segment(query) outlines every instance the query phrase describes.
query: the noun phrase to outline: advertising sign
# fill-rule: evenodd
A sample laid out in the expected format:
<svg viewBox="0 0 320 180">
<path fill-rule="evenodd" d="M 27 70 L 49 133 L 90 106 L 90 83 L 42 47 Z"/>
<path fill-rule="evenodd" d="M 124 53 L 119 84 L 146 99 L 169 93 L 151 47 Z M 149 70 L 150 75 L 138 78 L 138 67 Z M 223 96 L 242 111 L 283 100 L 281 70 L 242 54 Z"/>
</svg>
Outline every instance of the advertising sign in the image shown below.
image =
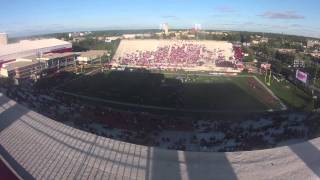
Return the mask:
<svg viewBox="0 0 320 180">
<path fill-rule="evenodd" d="M 300 81 L 304 83 L 307 83 L 308 75 L 305 73 L 299 70 L 297 70 L 296 73 L 296 78 Z"/>
<path fill-rule="evenodd" d="M 270 70 L 271 68 L 271 64 L 266 63 L 262 63 L 264 64 L 261 64 L 261 69 L 266 70 Z"/>
</svg>

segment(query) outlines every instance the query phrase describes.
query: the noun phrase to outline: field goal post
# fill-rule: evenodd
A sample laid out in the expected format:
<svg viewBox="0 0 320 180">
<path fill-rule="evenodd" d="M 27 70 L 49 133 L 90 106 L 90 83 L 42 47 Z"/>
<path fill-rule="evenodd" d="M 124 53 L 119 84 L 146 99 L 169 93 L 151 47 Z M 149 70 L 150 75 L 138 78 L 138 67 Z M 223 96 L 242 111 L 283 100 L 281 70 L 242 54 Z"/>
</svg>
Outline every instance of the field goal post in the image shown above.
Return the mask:
<svg viewBox="0 0 320 180">
<path fill-rule="evenodd" d="M 265 83 L 269 86 L 271 86 L 271 84 L 272 80 L 271 82 L 272 76 L 272 71 L 273 70 L 269 69 L 270 70 L 266 69 L 265 78 Z"/>
</svg>

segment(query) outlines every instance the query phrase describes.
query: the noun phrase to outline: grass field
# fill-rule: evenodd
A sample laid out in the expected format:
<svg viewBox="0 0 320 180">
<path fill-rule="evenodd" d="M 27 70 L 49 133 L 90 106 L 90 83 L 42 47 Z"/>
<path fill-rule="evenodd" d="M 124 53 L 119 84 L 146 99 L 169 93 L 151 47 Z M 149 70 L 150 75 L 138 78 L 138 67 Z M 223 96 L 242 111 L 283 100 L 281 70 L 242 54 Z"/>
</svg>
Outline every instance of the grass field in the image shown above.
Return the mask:
<svg viewBox="0 0 320 180">
<path fill-rule="evenodd" d="M 309 111 L 313 109 L 313 105 L 312 96 L 304 91 L 297 87 L 293 84 L 287 81 L 278 82 L 274 80 L 273 80 L 269 89 L 272 90 L 275 95 L 291 109 L 296 110 L 300 110 Z M 264 84 L 264 76 L 257 76 Z"/>
<path fill-rule="evenodd" d="M 142 72 L 111 72 L 104 74 L 99 74 L 92 76 L 85 76 L 59 88 L 59 90 L 72 93 L 106 100 L 143 105 L 147 105 L 180 109 L 215 111 L 243 111 L 247 112 L 254 111 L 281 110 L 281 103 L 275 98 L 253 77 L 217 77 L 187 76 L 154 74 Z"/>
</svg>

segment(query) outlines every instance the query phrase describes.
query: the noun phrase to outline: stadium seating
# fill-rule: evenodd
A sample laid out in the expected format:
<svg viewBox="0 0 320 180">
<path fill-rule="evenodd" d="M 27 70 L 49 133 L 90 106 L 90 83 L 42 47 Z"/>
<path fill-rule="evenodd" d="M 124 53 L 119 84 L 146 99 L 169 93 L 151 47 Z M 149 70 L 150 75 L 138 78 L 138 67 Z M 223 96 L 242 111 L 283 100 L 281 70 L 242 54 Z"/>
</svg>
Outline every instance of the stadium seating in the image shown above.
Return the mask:
<svg viewBox="0 0 320 180">
<path fill-rule="evenodd" d="M 319 151 L 320 139 L 315 139 L 298 144 L 267 150 L 220 153 L 192 152 L 167 150 L 154 147 L 137 145 L 103 137 L 74 128 L 55 121 L 22 106 L 0 94 L 0 129 L 0 152 L 3 157 L 22 179 L 131 179 L 178 179 L 187 180 L 200 179 L 204 180 L 215 179 L 253 179 L 257 180 L 268 179 L 318 179 L 320 175 L 319 167 L 320 161 Z M 261 120 L 260 126 L 252 126 L 251 130 L 261 131 L 269 125 Z M 214 129 L 231 129 L 230 124 L 213 124 Z M 171 146 L 181 148 L 183 144 L 189 144 L 189 142 L 182 139 Z M 162 137 L 161 143 L 171 143 L 172 139 Z M 209 147 L 213 144 L 205 140 L 199 140 L 205 146 Z M 201 125 L 203 132 L 209 126 L 207 121 Z M 280 123 L 274 123 L 273 127 L 282 126 L 283 119 L 279 118 Z M 238 134 L 241 129 L 234 129 L 229 133 Z M 214 141 L 220 141 L 222 136 L 217 134 Z M 251 141 L 260 142 L 261 138 L 252 138 Z M 123 133 L 124 136 L 135 136 L 135 134 Z M 229 147 L 232 142 L 226 141 L 225 145 Z M 104 114 L 97 108 L 96 114 Z M 131 120 L 137 122 L 137 116 Z M 66 116 L 61 119 L 68 120 Z M 123 113 L 118 113 L 114 118 Z M 177 126 L 183 126 L 182 122 Z M 225 138 L 231 137 L 228 134 Z M 147 137 L 153 135 L 149 133 Z M 190 140 L 197 141 L 195 138 Z M 242 134 L 239 138 L 243 138 Z"/>
<path fill-rule="evenodd" d="M 117 63 L 121 65 L 128 66 L 150 68 L 161 68 L 165 69 L 176 68 L 182 68 L 203 66 L 211 66 L 228 67 L 235 68 L 238 61 L 242 61 L 243 53 L 240 47 L 233 47 L 230 51 L 227 44 L 221 44 L 221 47 L 219 47 L 219 42 L 216 46 L 213 41 L 207 44 L 201 42 L 183 41 L 175 41 L 163 43 L 161 40 L 158 44 L 154 45 L 154 49 L 150 48 L 149 49 L 144 47 L 135 49 L 128 45 L 123 45 L 119 48 L 120 53 L 117 53 L 116 57 L 113 61 L 113 63 Z M 228 51 L 235 52 L 231 55 Z"/>
</svg>

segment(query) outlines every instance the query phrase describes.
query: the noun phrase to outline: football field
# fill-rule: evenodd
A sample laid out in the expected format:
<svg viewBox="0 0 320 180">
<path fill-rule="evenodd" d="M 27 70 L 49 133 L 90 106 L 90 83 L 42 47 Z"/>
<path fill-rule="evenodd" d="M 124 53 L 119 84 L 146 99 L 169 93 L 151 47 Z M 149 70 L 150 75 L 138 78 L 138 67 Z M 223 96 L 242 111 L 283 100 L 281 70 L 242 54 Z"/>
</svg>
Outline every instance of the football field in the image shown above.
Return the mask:
<svg viewBox="0 0 320 180">
<path fill-rule="evenodd" d="M 161 74 L 129 72 L 110 72 L 108 73 L 82 77 L 59 88 L 59 90 L 86 97 L 93 98 L 110 102 L 116 102 L 119 106 L 122 102 L 124 106 L 142 106 L 146 107 L 176 109 L 188 111 L 203 111 L 232 112 L 250 112 L 275 110 L 281 110 L 283 107 L 280 100 L 275 97 L 257 78 L 249 76 L 247 77 L 240 76 L 234 77 L 200 76 L 196 75 L 174 75 L 170 76 Z"/>
<path fill-rule="evenodd" d="M 283 108 L 279 99 L 272 94 L 268 89 L 259 82 L 259 80 L 252 76 L 244 77 L 224 77 L 226 76 L 221 77 L 195 77 L 195 79 L 191 78 L 192 83 L 185 83 L 185 87 L 183 92 L 181 95 L 184 99 L 184 104 L 187 108 L 191 108 L 194 106 L 205 109 L 214 109 L 218 111 L 256 111 L 279 110 Z"/>
</svg>

